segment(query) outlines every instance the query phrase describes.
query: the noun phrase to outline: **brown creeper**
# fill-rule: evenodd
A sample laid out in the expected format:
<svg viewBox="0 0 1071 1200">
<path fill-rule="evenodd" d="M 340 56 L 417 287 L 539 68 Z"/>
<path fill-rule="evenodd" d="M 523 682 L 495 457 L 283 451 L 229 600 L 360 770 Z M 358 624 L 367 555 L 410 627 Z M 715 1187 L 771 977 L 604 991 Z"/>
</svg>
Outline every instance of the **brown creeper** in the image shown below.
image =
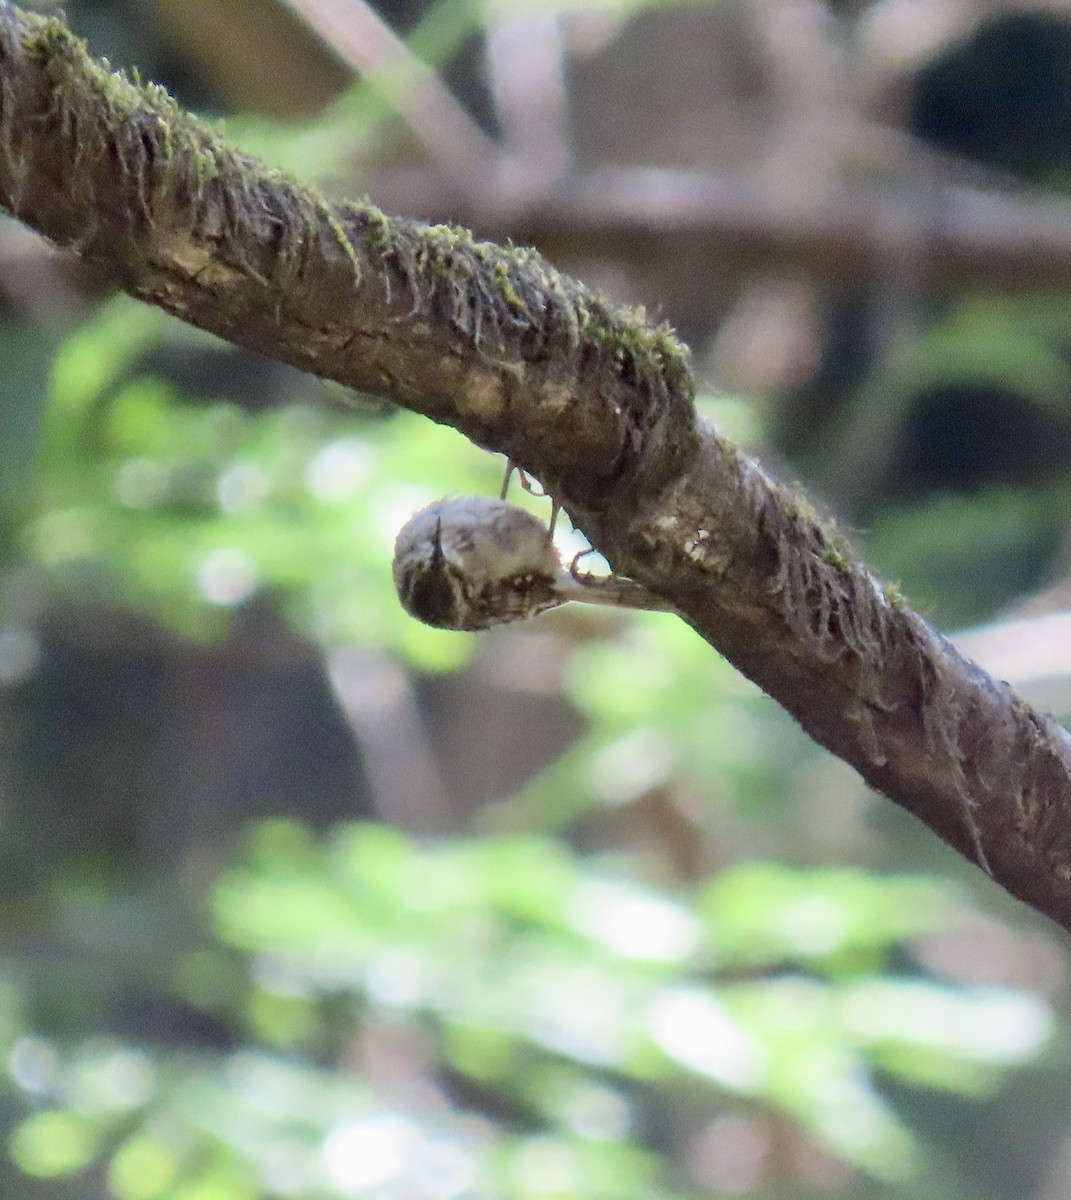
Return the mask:
<svg viewBox="0 0 1071 1200">
<path fill-rule="evenodd" d="M 652 610 L 670 610 L 668 604 L 633 581 L 612 577 L 591 577 L 563 565 L 546 526 L 524 510 L 500 500 L 472 497 L 439 500 L 414 515 L 400 530 L 395 545 L 392 577 L 405 611 L 430 626 L 453 630 L 480 630 L 531 617 L 571 600 Z"/>
</svg>

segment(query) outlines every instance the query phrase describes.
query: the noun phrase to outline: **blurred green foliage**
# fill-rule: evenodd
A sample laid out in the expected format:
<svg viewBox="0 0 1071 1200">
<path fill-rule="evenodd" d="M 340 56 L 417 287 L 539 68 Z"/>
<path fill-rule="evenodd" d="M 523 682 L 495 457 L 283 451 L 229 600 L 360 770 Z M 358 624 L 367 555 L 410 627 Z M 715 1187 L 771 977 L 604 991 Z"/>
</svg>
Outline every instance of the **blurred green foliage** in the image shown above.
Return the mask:
<svg viewBox="0 0 1071 1200">
<path fill-rule="evenodd" d="M 179 344 L 211 346 L 210 337 L 179 329 L 160 312 L 121 297 L 65 343 L 55 362 L 40 457 L 39 513 L 22 534 L 26 555 L 49 574 L 51 588 L 98 586 L 115 599 L 150 608 L 163 619 L 199 636 L 226 628 L 226 613 L 258 592 L 275 595 L 303 630 L 327 646 L 356 640 L 397 645 L 419 662 L 444 665 L 460 661 L 466 641 L 414 625 L 390 599 L 390 557 L 395 530 L 409 512 L 450 490 L 493 490 L 499 468 L 458 435 L 402 412 L 383 423 L 367 421 L 358 433 L 333 392 L 318 409 L 305 396 L 272 412 L 252 416 L 233 403 L 190 404 L 151 368 L 138 367 L 162 343 L 165 327 Z"/>
<path fill-rule="evenodd" d="M 840 453 L 828 456 L 825 466 L 832 489 L 853 497 L 866 514 L 864 544 L 867 556 L 903 587 L 914 603 L 948 629 L 983 621 L 1001 607 L 1038 589 L 1052 573 L 1071 519 L 1071 486 L 1066 467 L 1071 447 L 1071 362 L 1067 354 L 1071 312 L 1064 298 L 970 296 L 949 304 L 928 326 L 893 340 L 843 411 L 831 436 Z"/>
<path fill-rule="evenodd" d="M 576 855 L 543 838 L 508 836 L 422 848 L 396 831 L 368 824 L 341 829 L 325 845 L 293 822 L 272 822 L 252 831 L 243 854 L 214 890 L 216 933 L 246 964 L 237 998 L 246 1044 L 224 1057 L 168 1056 L 94 1040 L 67 1051 L 22 1031 L 9 1050 L 15 1082 L 41 1107 L 12 1133 L 11 1152 L 24 1171 L 42 1178 L 76 1172 L 103 1154 L 116 1197 L 423 1195 L 627 1197 L 695 1192 L 642 1138 L 646 1110 L 705 1103 L 714 1111 L 741 1099 L 782 1110 L 833 1152 L 880 1179 L 897 1180 L 919 1172 L 921 1148 L 875 1087 L 876 1073 L 923 1086 L 973 1093 L 993 1087 L 1004 1067 L 1027 1060 L 1045 1042 L 1050 1018 L 1043 1003 L 1003 989 L 959 988 L 885 974 L 895 945 L 946 923 L 956 909 L 949 890 L 931 881 L 752 864 L 724 872 L 707 884 L 670 894 L 642 885 L 623 863 Z M 195 996 L 210 961 L 203 950 L 172 968 Z M 397 1079 L 431 1064 L 439 1081 L 406 1088 Z M 477 1094 L 486 1115 L 478 1122 L 450 1102 Z"/>
</svg>

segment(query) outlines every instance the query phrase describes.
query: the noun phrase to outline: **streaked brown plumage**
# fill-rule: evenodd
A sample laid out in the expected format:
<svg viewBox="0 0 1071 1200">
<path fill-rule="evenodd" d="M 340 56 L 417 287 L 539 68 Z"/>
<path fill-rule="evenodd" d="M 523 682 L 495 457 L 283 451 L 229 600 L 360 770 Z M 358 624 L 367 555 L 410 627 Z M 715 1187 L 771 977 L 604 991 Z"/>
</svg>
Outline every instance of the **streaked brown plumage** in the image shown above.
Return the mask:
<svg viewBox="0 0 1071 1200">
<path fill-rule="evenodd" d="M 396 538 L 393 567 L 394 582 L 403 607 L 415 618 L 435 627 L 454 630 L 481 630 L 531 617 L 569 601 L 665 610 L 670 606 L 634 582 L 613 577 L 593 578 L 577 575 L 563 565 L 547 528 L 529 512 L 500 500 L 468 497 L 441 499 L 414 515 L 403 527 Z"/>
</svg>

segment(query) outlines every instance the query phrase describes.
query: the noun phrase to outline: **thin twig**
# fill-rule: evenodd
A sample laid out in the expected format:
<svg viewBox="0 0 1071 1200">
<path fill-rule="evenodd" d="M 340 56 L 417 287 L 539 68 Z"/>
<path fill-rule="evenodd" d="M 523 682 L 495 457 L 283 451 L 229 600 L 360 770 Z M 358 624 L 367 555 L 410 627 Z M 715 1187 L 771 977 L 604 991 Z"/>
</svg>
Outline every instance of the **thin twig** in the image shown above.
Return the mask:
<svg viewBox="0 0 1071 1200">
<path fill-rule="evenodd" d="M 354 71 L 385 89 L 406 123 L 423 145 L 440 172 L 465 181 L 475 172 L 486 171 L 497 156 L 497 148 L 443 83 L 438 74 L 414 54 L 365 0 L 286 0 L 289 4 Z"/>
</svg>

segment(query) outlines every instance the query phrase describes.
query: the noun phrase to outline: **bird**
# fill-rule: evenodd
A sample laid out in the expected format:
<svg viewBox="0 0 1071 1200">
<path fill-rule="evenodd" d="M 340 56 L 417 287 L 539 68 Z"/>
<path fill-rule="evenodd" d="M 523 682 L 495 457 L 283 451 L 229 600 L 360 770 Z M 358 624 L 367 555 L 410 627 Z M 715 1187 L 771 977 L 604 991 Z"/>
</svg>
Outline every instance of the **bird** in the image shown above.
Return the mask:
<svg viewBox="0 0 1071 1200">
<path fill-rule="evenodd" d="M 399 531 L 394 547 L 393 580 L 404 611 L 427 625 L 446 630 L 477 631 L 529 618 L 571 601 L 657 611 L 673 611 L 669 604 L 634 581 L 615 576 L 597 576 L 578 570 L 579 555 L 566 567 L 553 543 L 551 532 L 536 516 L 506 501 L 476 496 L 443 498 L 416 512 Z"/>
</svg>

